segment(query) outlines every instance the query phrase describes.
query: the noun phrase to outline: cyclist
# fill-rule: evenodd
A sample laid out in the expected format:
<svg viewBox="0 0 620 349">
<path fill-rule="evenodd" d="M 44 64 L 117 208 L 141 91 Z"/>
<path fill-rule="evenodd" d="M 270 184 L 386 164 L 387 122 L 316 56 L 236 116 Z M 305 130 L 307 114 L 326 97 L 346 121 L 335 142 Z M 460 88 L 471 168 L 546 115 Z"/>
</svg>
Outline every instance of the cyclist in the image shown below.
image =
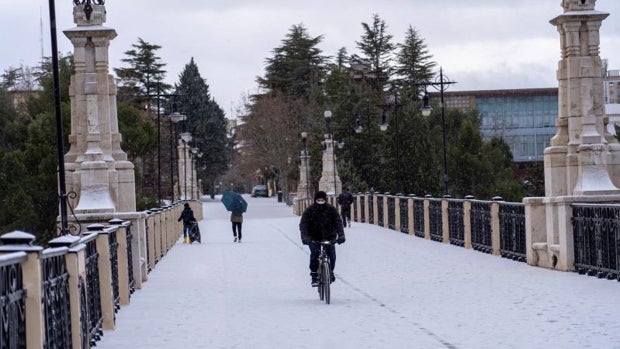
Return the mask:
<svg viewBox="0 0 620 349">
<path fill-rule="evenodd" d="M 318 264 L 318 258 L 320 251 L 320 241 L 335 241 L 339 244 L 345 243 L 345 237 L 341 219 L 337 209 L 331 205 L 327 203 L 327 194 L 323 191 L 318 191 L 314 197 L 314 203 L 305 210 L 301 218 L 299 226 L 301 234 L 302 243 L 309 246 L 310 252 L 310 261 L 309 265 L 312 285 L 314 287 L 318 286 L 318 278 L 317 274 Z M 333 272 L 336 260 L 336 253 L 334 244 L 326 247 L 330 260 L 332 275 L 332 283 L 335 279 Z"/>
</svg>

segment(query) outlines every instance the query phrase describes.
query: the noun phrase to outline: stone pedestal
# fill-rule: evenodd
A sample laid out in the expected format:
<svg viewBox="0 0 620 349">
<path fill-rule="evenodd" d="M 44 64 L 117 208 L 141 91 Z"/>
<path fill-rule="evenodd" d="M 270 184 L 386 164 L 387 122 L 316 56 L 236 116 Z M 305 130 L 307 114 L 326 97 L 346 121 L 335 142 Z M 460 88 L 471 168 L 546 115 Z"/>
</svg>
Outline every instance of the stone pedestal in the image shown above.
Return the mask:
<svg viewBox="0 0 620 349">
<path fill-rule="evenodd" d="M 325 151 L 323 152 L 322 163 L 322 175 L 319 184 L 319 190 L 325 192 L 329 195 L 337 196 L 342 190 L 342 185 L 337 172 L 336 161 L 334 150 L 334 140 L 328 135 L 326 135 L 324 143 L 325 147 Z"/>
</svg>

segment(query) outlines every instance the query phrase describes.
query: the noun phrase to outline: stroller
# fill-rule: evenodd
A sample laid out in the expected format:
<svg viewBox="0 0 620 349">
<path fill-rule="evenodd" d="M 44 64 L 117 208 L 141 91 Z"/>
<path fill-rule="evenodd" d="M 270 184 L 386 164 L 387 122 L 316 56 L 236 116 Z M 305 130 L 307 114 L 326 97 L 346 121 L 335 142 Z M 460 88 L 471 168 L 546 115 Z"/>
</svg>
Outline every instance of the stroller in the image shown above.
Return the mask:
<svg viewBox="0 0 620 349">
<path fill-rule="evenodd" d="M 196 242 L 201 243 L 201 236 L 198 223 L 194 221 L 195 222 L 192 222 L 190 227 L 189 230 L 189 235 L 190 243 Z"/>
</svg>

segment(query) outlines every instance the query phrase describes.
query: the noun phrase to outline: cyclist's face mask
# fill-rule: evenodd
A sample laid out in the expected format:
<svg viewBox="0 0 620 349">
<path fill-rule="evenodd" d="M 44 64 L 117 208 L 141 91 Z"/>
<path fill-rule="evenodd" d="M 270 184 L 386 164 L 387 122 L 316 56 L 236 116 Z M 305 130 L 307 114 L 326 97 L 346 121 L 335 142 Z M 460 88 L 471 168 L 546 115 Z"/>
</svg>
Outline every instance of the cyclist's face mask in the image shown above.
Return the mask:
<svg viewBox="0 0 620 349">
<path fill-rule="evenodd" d="M 326 203 L 326 201 L 322 199 L 318 199 L 317 201 L 316 199 L 316 203 L 320 205 L 322 205 Z"/>
</svg>

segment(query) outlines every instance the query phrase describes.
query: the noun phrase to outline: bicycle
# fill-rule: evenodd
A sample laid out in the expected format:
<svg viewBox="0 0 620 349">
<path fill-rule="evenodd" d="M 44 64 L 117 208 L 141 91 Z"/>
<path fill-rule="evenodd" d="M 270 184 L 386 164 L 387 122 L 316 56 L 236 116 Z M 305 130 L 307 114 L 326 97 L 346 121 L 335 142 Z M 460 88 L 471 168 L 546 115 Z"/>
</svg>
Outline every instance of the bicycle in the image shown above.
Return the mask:
<svg viewBox="0 0 620 349">
<path fill-rule="evenodd" d="M 319 266 L 317 271 L 318 275 L 318 291 L 320 300 L 323 301 L 324 300 L 326 304 L 330 304 L 330 286 L 332 279 L 331 263 L 329 256 L 327 252 L 326 247 L 335 244 L 331 241 L 319 241 L 320 247 L 320 251 L 318 259 L 319 261 Z"/>
</svg>

